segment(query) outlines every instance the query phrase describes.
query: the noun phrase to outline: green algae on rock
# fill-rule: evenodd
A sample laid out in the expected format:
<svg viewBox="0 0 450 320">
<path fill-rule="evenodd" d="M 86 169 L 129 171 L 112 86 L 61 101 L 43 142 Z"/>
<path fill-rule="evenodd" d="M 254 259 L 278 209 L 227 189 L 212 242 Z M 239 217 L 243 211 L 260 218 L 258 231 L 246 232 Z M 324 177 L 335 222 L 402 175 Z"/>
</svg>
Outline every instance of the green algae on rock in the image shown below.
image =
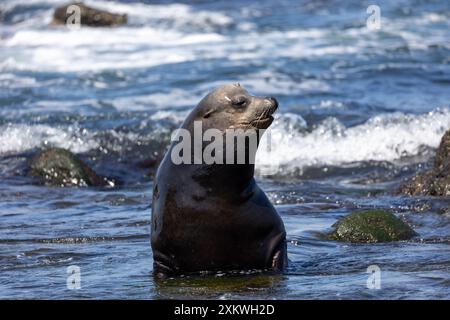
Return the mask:
<svg viewBox="0 0 450 320">
<path fill-rule="evenodd" d="M 209 273 L 205 275 L 195 275 L 169 278 L 165 279 L 159 279 L 155 278 L 156 289 L 160 295 L 170 297 L 174 299 L 185 297 L 188 294 L 194 297 L 205 297 L 205 296 L 217 298 L 235 293 L 255 295 L 255 292 L 262 291 L 279 286 L 283 281 L 283 276 L 279 274 L 260 273 L 261 271 L 242 270 L 234 272 L 226 272 Z"/>
<path fill-rule="evenodd" d="M 365 211 L 358 211 L 346 216 L 333 225 L 335 229 L 328 237 L 329 239 L 356 243 L 364 243 L 387 242 L 403 240 L 408 240 L 418 234 L 404 222 L 393 214 L 384 210 L 367 210 Z"/>
<path fill-rule="evenodd" d="M 51 148 L 41 152 L 31 159 L 29 166 L 29 170 L 28 175 L 35 177 L 40 178 L 42 183 L 51 186 L 59 186 L 63 187 L 68 186 L 106 186 L 112 184 L 107 179 L 98 175 L 86 164 L 75 155 L 67 150 L 59 148 Z"/>
</svg>

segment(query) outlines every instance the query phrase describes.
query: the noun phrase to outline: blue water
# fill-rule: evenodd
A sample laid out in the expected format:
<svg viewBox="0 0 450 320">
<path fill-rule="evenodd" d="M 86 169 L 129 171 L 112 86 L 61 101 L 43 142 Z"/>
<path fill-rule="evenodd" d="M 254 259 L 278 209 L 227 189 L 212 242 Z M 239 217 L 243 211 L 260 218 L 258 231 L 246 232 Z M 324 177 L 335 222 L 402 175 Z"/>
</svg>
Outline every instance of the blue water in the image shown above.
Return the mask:
<svg viewBox="0 0 450 320">
<path fill-rule="evenodd" d="M 381 29 L 369 30 L 366 25 L 368 1 L 238 1 L 142 1 L 85 1 L 90 5 L 129 15 L 129 24 L 118 28 L 68 30 L 64 27 L 49 26 L 54 8 L 66 2 L 57 0 L 0 1 L 0 298 L 64 299 L 249 298 L 274 299 L 418 299 L 450 299 L 450 230 L 449 199 L 393 197 L 396 186 L 419 170 L 429 167 L 442 135 L 450 126 L 450 3 L 446 1 L 376 1 L 381 10 Z M 282 276 L 257 275 L 194 277 L 155 282 L 152 276 L 152 257 L 149 238 L 150 229 L 152 176 L 139 163 L 164 146 L 169 133 L 180 124 L 190 109 L 212 88 L 228 82 L 241 82 L 252 94 L 276 96 L 281 105 L 272 128 L 271 148 L 257 151 L 257 179 L 284 220 L 288 235 L 289 270 Z M 97 172 L 121 182 L 113 188 L 47 188 L 24 176 L 27 161 L 34 153 L 49 146 L 65 147 L 82 156 Z M 421 235 L 411 241 L 382 244 L 349 244 L 323 240 L 322 236 L 337 219 L 359 208 L 390 208 Z M 371 264 L 381 268 L 381 289 L 367 289 L 367 269 Z M 67 287 L 68 266 L 80 266 L 81 289 L 72 290 Z"/>
</svg>

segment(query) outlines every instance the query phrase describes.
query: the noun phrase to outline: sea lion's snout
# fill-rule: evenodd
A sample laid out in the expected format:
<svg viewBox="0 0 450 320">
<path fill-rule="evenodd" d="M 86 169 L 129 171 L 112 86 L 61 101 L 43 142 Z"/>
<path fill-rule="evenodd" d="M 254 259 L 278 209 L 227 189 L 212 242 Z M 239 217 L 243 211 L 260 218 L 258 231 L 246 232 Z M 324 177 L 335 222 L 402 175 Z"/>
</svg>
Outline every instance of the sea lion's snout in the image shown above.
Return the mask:
<svg viewBox="0 0 450 320">
<path fill-rule="evenodd" d="M 269 102 L 267 103 L 270 110 L 270 114 L 272 114 L 277 110 L 279 105 L 277 99 L 273 97 L 266 97 L 265 100 Z"/>
<path fill-rule="evenodd" d="M 278 108 L 278 101 L 273 97 L 265 97 L 263 98 L 257 98 L 255 104 L 255 109 L 254 107 L 255 114 L 253 115 L 254 119 L 250 122 L 258 129 L 267 129 L 272 123 L 274 119 L 272 115 Z"/>
</svg>

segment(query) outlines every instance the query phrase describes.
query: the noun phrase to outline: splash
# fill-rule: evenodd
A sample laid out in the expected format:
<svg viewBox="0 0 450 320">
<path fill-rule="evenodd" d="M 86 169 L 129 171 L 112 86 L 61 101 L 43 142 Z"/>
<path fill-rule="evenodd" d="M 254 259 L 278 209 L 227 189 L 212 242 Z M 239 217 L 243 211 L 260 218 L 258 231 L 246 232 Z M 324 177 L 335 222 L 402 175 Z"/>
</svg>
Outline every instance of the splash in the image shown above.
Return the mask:
<svg viewBox="0 0 450 320">
<path fill-rule="evenodd" d="M 433 148 L 437 147 L 444 132 L 450 128 L 450 109 L 444 108 L 420 115 L 415 115 L 399 113 L 380 115 L 370 119 L 366 123 L 352 127 L 346 127 L 335 118 L 329 118 L 315 126 L 311 130 L 307 130 L 305 121 L 300 116 L 290 115 L 281 115 L 274 123 L 271 130 L 270 145 L 261 145 L 257 154 L 256 165 L 270 170 L 275 173 L 287 174 L 306 167 L 339 166 L 355 162 L 374 161 L 386 161 L 391 162 L 419 154 L 424 146 Z"/>
</svg>

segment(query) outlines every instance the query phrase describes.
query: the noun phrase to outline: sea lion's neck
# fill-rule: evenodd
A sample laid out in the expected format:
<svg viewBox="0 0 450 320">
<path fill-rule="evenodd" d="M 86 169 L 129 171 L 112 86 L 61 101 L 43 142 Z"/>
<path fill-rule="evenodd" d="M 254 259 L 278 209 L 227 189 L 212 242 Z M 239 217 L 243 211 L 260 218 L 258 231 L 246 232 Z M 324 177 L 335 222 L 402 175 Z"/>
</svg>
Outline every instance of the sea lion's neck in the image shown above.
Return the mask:
<svg viewBox="0 0 450 320">
<path fill-rule="evenodd" d="M 239 193 L 248 188 L 249 184 L 253 183 L 254 168 L 254 164 L 213 164 L 211 165 L 194 165 L 190 167 L 193 181 L 194 180 L 204 187 L 213 190 L 225 190 L 232 193 Z"/>
<path fill-rule="evenodd" d="M 197 133 L 190 115 L 181 128 L 185 131 L 179 131 L 179 138 L 174 140 L 169 150 L 170 156 L 177 158 L 172 163 L 173 174 L 177 175 L 188 176 L 207 190 L 225 190 L 227 194 L 240 194 L 243 190 L 247 190 L 254 182 L 254 161 L 260 138 L 258 131 L 254 130 L 243 131 L 229 136 L 227 131 L 210 128 L 205 125 L 204 128 Z M 217 134 L 214 138 L 204 139 L 203 133 L 203 129 L 215 129 Z"/>
</svg>

